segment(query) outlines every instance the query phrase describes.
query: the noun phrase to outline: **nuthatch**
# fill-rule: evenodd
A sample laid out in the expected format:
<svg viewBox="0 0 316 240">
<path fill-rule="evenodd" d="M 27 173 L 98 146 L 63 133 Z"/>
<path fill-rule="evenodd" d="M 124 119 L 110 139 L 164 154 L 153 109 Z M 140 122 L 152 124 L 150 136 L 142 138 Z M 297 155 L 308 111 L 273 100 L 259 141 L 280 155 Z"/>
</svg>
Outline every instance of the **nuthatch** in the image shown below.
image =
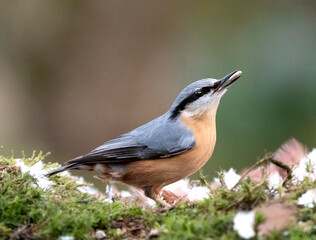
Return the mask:
<svg viewBox="0 0 316 240">
<path fill-rule="evenodd" d="M 191 175 L 200 169 L 211 157 L 215 146 L 216 138 L 216 126 L 215 121 L 217 109 L 221 98 L 225 93 L 227 88 L 241 76 L 242 71 L 234 71 L 220 80 L 209 78 L 197 81 L 189 85 L 181 92 L 167 112 L 161 116 L 131 131 L 105 143 L 88 153 L 68 161 L 64 166 L 48 174 L 50 176 L 65 170 L 74 169 L 95 171 L 100 179 L 105 180 L 115 180 L 142 189 L 146 196 L 165 206 L 168 204 L 160 198 L 160 192 L 163 187 Z"/>
</svg>

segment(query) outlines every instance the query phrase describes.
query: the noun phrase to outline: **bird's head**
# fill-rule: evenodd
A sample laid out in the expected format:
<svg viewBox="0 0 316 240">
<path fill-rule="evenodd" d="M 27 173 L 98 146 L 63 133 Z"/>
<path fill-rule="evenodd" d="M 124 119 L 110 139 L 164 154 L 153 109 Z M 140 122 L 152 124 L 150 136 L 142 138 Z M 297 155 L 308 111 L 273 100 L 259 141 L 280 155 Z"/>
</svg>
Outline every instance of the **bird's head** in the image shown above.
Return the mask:
<svg viewBox="0 0 316 240">
<path fill-rule="evenodd" d="M 187 86 L 178 96 L 174 102 L 170 110 L 171 115 L 170 116 L 171 119 L 175 119 L 182 115 L 196 117 L 202 116 L 205 113 L 216 113 L 217 108 L 221 98 L 227 90 L 227 88 L 231 85 L 241 76 L 242 72 L 240 71 L 234 71 L 223 78 L 219 80 L 210 78 L 199 80 Z"/>
</svg>

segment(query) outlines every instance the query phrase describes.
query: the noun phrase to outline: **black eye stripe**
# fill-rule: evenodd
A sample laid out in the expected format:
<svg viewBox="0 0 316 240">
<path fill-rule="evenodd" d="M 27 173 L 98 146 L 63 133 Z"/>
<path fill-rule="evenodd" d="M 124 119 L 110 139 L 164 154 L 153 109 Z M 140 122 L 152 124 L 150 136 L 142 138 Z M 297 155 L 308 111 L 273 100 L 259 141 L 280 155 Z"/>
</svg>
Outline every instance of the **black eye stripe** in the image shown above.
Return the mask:
<svg viewBox="0 0 316 240">
<path fill-rule="evenodd" d="M 190 103 L 194 102 L 195 101 L 201 97 L 209 93 L 213 87 L 204 87 L 202 88 L 197 90 L 192 94 L 181 102 L 180 103 L 172 112 L 171 119 L 173 119 L 177 116 L 178 116 L 181 111 Z"/>
</svg>

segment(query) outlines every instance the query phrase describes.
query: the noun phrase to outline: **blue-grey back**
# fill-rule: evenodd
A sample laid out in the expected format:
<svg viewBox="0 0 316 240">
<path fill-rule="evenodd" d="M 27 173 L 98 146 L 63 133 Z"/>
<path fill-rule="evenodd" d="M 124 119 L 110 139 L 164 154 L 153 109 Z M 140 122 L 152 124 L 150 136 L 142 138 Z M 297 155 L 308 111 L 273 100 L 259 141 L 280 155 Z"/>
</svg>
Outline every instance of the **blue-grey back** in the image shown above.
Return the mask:
<svg viewBox="0 0 316 240">
<path fill-rule="evenodd" d="M 145 147 L 149 149 L 144 150 L 140 149 L 138 151 L 147 151 L 150 149 L 148 157 L 153 157 L 153 152 L 157 152 L 157 156 L 163 157 L 167 157 L 190 149 L 195 145 L 195 141 L 194 137 L 193 132 L 186 127 L 179 119 L 170 121 L 169 116 L 169 111 L 167 113 L 135 129 L 128 133 L 124 134 L 117 138 L 109 141 L 100 146 L 91 152 L 94 153 L 100 153 L 110 151 L 114 149 Z"/>
</svg>

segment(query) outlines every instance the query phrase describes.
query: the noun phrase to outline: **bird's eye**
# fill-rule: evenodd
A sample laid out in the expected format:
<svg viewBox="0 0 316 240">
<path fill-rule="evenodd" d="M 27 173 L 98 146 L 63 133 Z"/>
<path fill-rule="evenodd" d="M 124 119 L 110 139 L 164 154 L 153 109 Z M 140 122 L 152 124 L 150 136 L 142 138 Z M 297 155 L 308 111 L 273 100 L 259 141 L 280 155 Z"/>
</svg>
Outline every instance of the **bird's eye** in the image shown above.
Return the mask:
<svg viewBox="0 0 316 240">
<path fill-rule="evenodd" d="M 193 94 L 197 97 L 201 97 L 203 94 L 204 93 L 200 90 L 197 91 Z"/>
</svg>

